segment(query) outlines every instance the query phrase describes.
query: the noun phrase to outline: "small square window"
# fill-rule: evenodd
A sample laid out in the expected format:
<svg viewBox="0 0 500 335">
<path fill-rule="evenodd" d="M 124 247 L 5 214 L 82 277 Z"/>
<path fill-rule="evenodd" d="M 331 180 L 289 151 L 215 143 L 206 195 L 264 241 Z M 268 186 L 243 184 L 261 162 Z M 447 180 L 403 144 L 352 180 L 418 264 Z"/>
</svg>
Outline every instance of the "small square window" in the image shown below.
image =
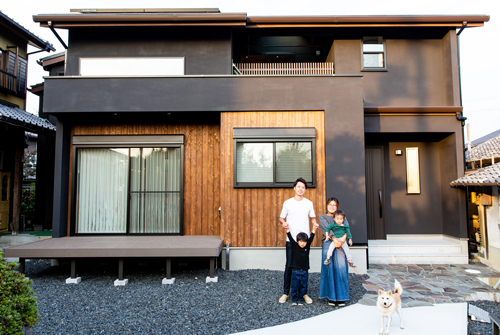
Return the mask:
<svg viewBox="0 0 500 335">
<path fill-rule="evenodd" d="M 381 69 L 385 69 L 386 67 L 385 43 L 382 37 L 377 36 L 375 37 L 363 37 L 362 46 L 362 54 L 363 70 L 367 70 L 374 69 L 374 70 Z"/>
<path fill-rule="evenodd" d="M 234 142 L 234 187 L 290 187 L 297 178 L 302 177 L 307 181 L 309 187 L 315 187 L 315 134 L 315 130 L 310 128 L 235 128 L 233 132 Z"/>
</svg>

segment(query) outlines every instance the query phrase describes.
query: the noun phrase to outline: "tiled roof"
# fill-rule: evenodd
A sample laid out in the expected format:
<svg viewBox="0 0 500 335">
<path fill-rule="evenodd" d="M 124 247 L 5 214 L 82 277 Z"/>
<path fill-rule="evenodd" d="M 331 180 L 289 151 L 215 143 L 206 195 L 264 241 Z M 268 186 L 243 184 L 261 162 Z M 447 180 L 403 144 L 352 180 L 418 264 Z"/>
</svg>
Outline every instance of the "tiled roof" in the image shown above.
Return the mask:
<svg viewBox="0 0 500 335">
<path fill-rule="evenodd" d="M 48 121 L 28 112 L 17 107 L 10 106 L 0 103 L 0 122 L 5 122 L 10 123 L 28 128 L 30 131 L 43 130 L 45 129 L 55 131 L 56 127 Z"/>
<path fill-rule="evenodd" d="M 471 142 L 472 147 L 474 147 L 483 143 L 491 139 L 500 135 L 500 129 L 493 132 L 479 138 Z"/>
<path fill-rule="evenodd" d="M 496 163 L 496 164 L 480 169 L 454 181 L 449 184 L 452 186 L 487 186 L 496 185 L 500 186 L 500 163 Z"/>
<path fill-rule="evenodd" d="M 466 151 L 466 161 L 473 161 L 488 158 L 494 157 L 495 158 L 500 157 L 500 135 L 499 135 L 480 144 Z"/>
</svg>

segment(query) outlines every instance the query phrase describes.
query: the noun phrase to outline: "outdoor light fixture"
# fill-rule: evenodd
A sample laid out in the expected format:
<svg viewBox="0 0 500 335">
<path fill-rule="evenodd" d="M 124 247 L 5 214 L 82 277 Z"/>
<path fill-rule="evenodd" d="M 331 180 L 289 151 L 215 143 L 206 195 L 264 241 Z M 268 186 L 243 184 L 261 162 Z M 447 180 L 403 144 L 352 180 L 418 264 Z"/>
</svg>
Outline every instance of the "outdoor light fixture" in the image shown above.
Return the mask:
<svg viewBox="0 0 500 335">
<path fill-rule="evenodd" d="M 396 150 L 395 151 L 395 155 L 397 156 L 401 156 L 402 154 L 402 150 L 398 150 L 400 149 Z"/>
</svg>

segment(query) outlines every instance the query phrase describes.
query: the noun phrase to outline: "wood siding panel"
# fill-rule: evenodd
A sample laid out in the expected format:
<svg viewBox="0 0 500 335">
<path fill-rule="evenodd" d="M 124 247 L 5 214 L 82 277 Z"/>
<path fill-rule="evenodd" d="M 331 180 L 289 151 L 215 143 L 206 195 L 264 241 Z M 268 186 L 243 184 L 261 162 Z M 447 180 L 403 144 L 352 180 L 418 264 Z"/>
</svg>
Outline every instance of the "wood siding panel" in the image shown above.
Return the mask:
<svg viewBox="0 0 500 335">
<path fill-rule="evenodd" d="M 233 188 L 233 127 L 316 127 L 316 169 L 317 187 L 307 189 L 305 197 L 313 201 L 316 217 L 326 212 L 325 158 L 324 135 L 324 112 L 320 111 L 288 111 L 286 112 L 221 112 L 221 155 L 221 236 L 225 243 L 229 243 L 233 247 L 275 247 L 284 245 L 286 236 L 284 231 L 279 223 L 279 216 L 281 212 L 283 202 L 294 195 L 292 188 L 279 188 L 237 189 Z M 321 240 L 318 236 L 312 246 L 321 246 Z"/>
<path fill-rule="evenodd" d="M 220 219 L 218 215 L 218 209 L 220 205 L 220 135 L 220 126 L 216 124 L 153 124 L 145 123 L 141 124 L 75 125 L 72 129 L 72 135 L 152 135 L 185 134 L 184 175 L 184 204 L 183 231 L 184 235 L 220 235 Z M 68 216 L 68 226 L 71 220 Z"/>
</svg>

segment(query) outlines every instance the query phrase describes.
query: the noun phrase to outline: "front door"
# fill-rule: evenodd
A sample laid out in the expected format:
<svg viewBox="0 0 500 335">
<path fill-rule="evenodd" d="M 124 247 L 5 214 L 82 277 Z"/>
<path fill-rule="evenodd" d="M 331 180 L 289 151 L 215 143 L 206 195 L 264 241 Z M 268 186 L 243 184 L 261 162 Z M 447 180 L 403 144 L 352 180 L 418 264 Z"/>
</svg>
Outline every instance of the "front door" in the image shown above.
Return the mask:
<svg viewBox="0 0 500 335">
<path fill-rule="evenodd" d="M 365 151 L 366 157 L 365 170 L 366 168 L 366 186 L 367 208 L 367 215 L 368 237 L 369 240 L 380 239 L 386 239 L 385 215 L 384 200 L 384 170 L 383 147 L 366 147 Z"/>
</svg>

